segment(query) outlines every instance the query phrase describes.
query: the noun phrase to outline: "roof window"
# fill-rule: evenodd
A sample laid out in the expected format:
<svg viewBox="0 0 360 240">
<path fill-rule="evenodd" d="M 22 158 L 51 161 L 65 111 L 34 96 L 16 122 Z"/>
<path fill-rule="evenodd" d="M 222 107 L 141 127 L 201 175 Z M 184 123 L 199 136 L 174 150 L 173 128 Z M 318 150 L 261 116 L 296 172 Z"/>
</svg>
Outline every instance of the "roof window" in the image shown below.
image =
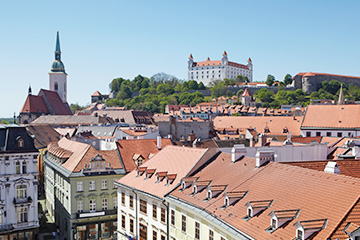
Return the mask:
<svg viewBox="0 0 360 240">
<path fill-rule="evenodd" d="M 212 181 L 207 180 L 205 181 L 199 181 L 193 182 L 193 191 L 191 195 L 193 196 L 194 195 L 199 192 L 203 191 L 211 182 Z"/>
<path fill-rule="evenodd" d="M 211 199 L 212 198 L 216 198 L 218 196 L 226 189 L 227 185 L 211 185 L 213 186 L 209 186 L 207 190 L 207 198 L 203 200 L 206 201 L 207 201 Z"/>
<path fill-rule="evenodd" d="M 300 211 L 299 209 L 294 209 L 296 210 L 283 210 L 271 211 L 273 212 L 269 213 L 269 216 L 271 216 L 270 223 L 270 227 L 267 228 L 266 231 L 271 233 L 275 231 L 278 228 L 287 224 L 299 215 Z"/>
<path fill-rule="evenodd" d="M 137 177 L 140 176 L 146 171 L 147 167 L 138 167 L 137 170 Z"/>
<path fill-rule="evenodd" d="M 226 192 L 224 195 L 224 206 L 220 207 L 223 209 L 225 209 L 227 207 L 234 205 L 243 198 L 244 198 L 248 191 L 234 191 L 230 192 Z"/>
<path fill-rule="evenodd" d="M 181 187 L 180 191 L 182 191 L 189 187 L 193 184 L 193 182 L 197 181 L 198 178 L 196 177 L 186 177 L 182 179 L 181 183 Z"/>
<path fill-rule="evenodd" d="M 177 176 L 177 174 L 169 174 L 165 177 L 167 177 L 167 181 L 166 186 L 167 186 L 173 183 Z"/>
<path fill-rule="evenodd" d="M 263 211 L 270 207 L 273 202 L 273 200 L 262 200 L 258 201 L 248 201 L 250 202 L 246 203 L 247 209 L 248 214 L 242 219 L 246 221 L 247 221 L 253 217 L 254 216 L 260 215 Z"/>
<path fill-rule="evenodd" d="M 296 239 L 299 240 L 303 240 L 310 239 L 317 235 L 319 231 L 320 231 L 326 227 L 328 219 L 319 219 L 318 220 L 314 220 L 300 221 L 294 224 L 296 227 Z"/>
<path fill-rule="evenodd" d="M 167 173 L 168 172 L 158 172 L 156 173 L 157 179 L 157 183 L 160 182 L 166 177 Z"/>
<path fill-rule="evenodd" d="M 146 169 L 145 173 L 146 171 L 146 176 L 144 180 L 145 180 L 152 177 L 153 174 L 155 173 L 156 169 Z"/>
</svg>

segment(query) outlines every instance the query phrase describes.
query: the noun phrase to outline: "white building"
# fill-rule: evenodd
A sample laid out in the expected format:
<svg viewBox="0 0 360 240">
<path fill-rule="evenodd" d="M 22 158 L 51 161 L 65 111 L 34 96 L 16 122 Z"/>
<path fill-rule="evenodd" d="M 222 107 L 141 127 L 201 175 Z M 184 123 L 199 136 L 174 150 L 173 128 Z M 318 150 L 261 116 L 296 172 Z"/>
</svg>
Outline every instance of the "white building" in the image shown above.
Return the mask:
<svg viewBox="0 0 360 240">
<path fill-rule="evenodd" d="M 226 51 L 224 51 L 223 55 L 221 60 L 212 61 L 208 57 L 206 61 L 198 62 L 194 62 L 192 54 L 191 53 L 188 62 L 188 80 L 195 80 L 198 82 L 203 82 L 206 86 L 213 80 L 220 79 L 218 80 L 223 80 L 224 78 L 233 79 L 235 80 L 238 75 L 242 76 L 247 77 L 249 82 L 253 82 L 253 65 L 251 59 L 249 58 L 246 65 L 241 64 L 229 61 Z"/>
<path fill-rule="evenodd" d="M 167 239 L 168 231 L 168 205 L 164 199 L 164 195 L 172 190 L 189 171 L 194 171 L 210 159 L 218 151 L 214 149 L 205 149 L 171 146 L 167 146 L 148 161 L 122 178 L 115 183 L 118 189 L 118 239 L 126 240 L 127 239 L 158 239 L 163 240 Z"/>
<path fill-rule="evenodd" d="M 34 140 L 28 134 L 25 128 L 15 125 L 0 126 L 0 240 L 11 239 L 23 240 L 37 239 L 39 223 L 38 218 L 38 199 L 37 160 L 38 152 L 34 145 Z"/>
</svg>

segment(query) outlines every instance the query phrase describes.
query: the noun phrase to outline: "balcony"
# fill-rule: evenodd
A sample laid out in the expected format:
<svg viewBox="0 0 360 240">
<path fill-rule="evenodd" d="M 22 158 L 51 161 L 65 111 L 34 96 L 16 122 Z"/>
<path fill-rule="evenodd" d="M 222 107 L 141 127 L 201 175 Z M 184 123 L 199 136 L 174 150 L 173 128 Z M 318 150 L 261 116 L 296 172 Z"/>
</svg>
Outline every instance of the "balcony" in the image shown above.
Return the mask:
<svg viewBox="0 0 360 240">
<path fill-rule="evenodd" d="M 6 225 L 0 225 L 0 232 L 9 231 L 13 230 L 14 228 L 12 224 L 8 224 Z"/>
<path fill-rule="evenodd" d="M 32 201 L 33 201 L 31 197 L 29 196 L 30 197 L 20 198 L 15 198 L 14 196 L 13 203 L 16 204 L 23 204 L 32 203 Z"/>
</svg>

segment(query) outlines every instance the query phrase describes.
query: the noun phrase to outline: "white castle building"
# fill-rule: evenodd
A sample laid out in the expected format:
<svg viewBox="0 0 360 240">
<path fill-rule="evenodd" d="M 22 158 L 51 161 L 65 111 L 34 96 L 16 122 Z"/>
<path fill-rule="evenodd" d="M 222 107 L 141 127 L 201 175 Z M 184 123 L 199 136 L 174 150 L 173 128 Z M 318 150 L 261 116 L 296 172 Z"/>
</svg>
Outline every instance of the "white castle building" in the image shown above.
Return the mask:
<svg viewBox="0 0 360 240">
<path fill-rule="evenodd" d="M 188 80 L 195 80 L 198 82 L 203 82 L 205 86 L 212 81 L 218 79 L 223 80 L 224 78 L 233 79 L 235 80 L 238 75 L 247 77 L 249 82 L 253 82 L 253 65 L 251 59 L 249 58 L 246 65 L 241 64 L 229 61 L 226 51 L 224 51 L 223 55 L 221 60 L 212 61 L 208 57 L 206 61 L 198 62 L 194 62 L 192 54 L 190 54 L 188 62 Z"/>
</svg>

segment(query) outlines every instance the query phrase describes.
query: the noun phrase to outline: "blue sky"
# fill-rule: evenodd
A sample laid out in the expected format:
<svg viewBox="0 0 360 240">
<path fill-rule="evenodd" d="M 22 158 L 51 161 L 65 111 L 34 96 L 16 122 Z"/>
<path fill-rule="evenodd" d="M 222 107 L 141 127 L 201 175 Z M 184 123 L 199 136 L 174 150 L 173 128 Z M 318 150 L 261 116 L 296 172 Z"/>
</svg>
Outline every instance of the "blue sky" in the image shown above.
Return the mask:
<svg viewBox="0 0 360 240">
<path fill-rule="evenodd" d="M 187 60 L 191 52 L 195 61 L 202 61 L 209 57 L 213 60 L 219 60 L 226 49 L 230 61 L 245 63 L 250 56 L 254 65 L 254 80 L 264 81 L 269 73 L 281 81 L 287 73 L 295 75 L 299 72 L 310 71 L 360 76 L 360 1 L 355 0 L 341 1 L 299 1 L 295 0 L 289 1 L 211 1 L 122 1 L 118 0 L 110 1 L 20 1 L 0 0 L 0 38 L 1 100 L 0 117 L 12 117 L 14 112 L 18 114 L 26 98 L 29 83 L 36 95 L 41 88 L 48 89 L 48 73 L 54 58 L 56 31 L 60 31 L 62 57 L 68 77 L 68 102 L 83 105 L 90 103 L 90 95 L 97 90 L 105 94 L 109 92 L 108 86 L 113 78 L 120 77 L 132 79 L 139 74 L 149 77 L 159 72 L 166 72 L 184 80 L 187 76 Z"/>
</svg>

